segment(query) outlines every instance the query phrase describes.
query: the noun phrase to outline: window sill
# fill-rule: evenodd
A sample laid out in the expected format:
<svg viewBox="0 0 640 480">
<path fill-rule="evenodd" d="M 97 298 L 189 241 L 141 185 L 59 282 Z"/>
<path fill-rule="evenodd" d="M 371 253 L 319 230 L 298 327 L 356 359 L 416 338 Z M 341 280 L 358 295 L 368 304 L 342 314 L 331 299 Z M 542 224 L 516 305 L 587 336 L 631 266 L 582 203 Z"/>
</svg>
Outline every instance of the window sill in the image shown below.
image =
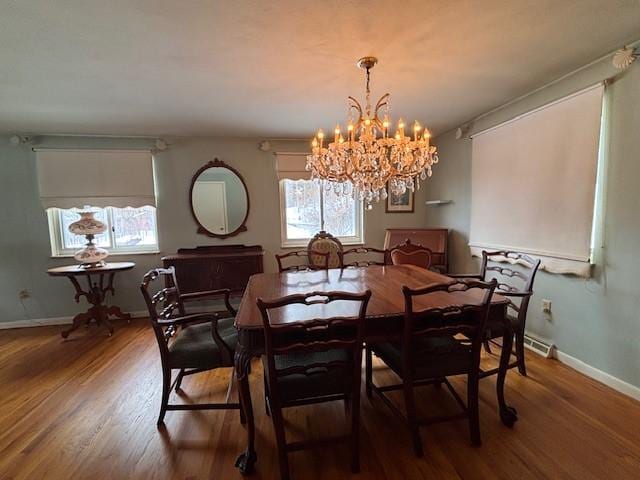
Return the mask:
<svg viewBox="0 0 640 480">
<path fill-rule="evenodd" d="M 117 252 L 109 252 L 109 257 L 116 256 L 125 256 L 148 255 L 156 255 L 162 253 L 158 250 L 145 250 L 143 251 L 139 251 Z M 53 259 L 64 258 L 73 258 L 73 253 L 64 254 L 53 254 L 49 257 Z"/>
</svg>

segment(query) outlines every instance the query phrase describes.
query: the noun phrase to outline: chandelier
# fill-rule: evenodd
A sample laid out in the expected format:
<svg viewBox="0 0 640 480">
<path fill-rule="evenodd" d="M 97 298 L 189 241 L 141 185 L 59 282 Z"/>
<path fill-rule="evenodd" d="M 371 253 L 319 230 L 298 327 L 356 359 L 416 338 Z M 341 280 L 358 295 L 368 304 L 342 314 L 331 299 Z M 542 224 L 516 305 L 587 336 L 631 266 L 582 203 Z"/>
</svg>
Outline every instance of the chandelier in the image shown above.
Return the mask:
<svg viewBox="0 0 640 480">
<path fill-rule="evenodd" d="M 346 139 L 343 135 L 339 123 L 335 128 L 333 142 L 327 144 L 324 132 L 320 129 L 312 141 L 312 153 L 307 156 L 306 169 L 311 172 L 311 177 L 314 181 L 323 183 L 326 190 L 333 188 L 336 194 L 350 195 L 366 201 L 369 206 L 373 200 L 377 201 L 387 199 L 387 184 L 391 193 L 400 195 L 420 188 L 420 180 L 425 180 L 432 175 L 432 165 L 438 162 L 437 148 L 430 144 L 430 132 L 415 121 L 410 134 L 405 134 L 405 122 L 399 118 L 394 134 L 390 133 L 389 101 L 390 93 L 383 95 L 372 109 L 370 99 L 370 71 L 378 61 L 375 57 L 364 57 L 357 62 L 357 66 L 366 71 L 366 102 L 364 110 L 355 98 L 348 96 L 348 113 Z"/>
</svg>

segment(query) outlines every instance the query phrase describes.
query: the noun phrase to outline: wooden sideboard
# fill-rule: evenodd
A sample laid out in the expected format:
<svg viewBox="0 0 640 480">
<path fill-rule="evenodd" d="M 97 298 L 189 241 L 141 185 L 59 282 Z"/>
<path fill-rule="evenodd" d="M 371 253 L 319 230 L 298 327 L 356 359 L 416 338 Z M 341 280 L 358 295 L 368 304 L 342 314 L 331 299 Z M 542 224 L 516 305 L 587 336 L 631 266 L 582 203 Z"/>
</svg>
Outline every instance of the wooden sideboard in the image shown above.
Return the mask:
<svg viewBox="0 0 640 480">
<path fill-rule="evenodd" d="M 236 244 L 235 245 L 205 246 L 178 249 L 176 254 L 162 257 L 164 267 L 175 266 L 176 276 L 182 294 L 207 290 L 226 288 L 230 289 L 234 295 L 242 294 L 251 275 L 263 272 L 263 249 L 261 245 L 248 246 Z"/>
<path fill-rule="evenodd" d="M 428 248 L 432 251 L 432 267 L 442 273 L 447 273 L 448 269 L 448 229 L 439 228 L 435 229 L 405 228 L 395 228 L 393 229 L 387 229 L 385 239 L 384 248 L 388 249 L 403 242 L 408 239 L 413 243 L 422 245 Z"/>
</svg>

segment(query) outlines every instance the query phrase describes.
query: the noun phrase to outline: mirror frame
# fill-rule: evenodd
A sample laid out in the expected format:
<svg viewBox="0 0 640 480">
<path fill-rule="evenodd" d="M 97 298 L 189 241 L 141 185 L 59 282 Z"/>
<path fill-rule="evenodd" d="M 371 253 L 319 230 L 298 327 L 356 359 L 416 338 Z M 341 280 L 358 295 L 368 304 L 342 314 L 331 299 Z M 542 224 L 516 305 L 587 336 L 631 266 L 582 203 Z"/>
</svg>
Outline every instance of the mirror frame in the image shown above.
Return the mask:
<svg viewBox="0 0 640 480">
<path fill-rule="evenodd" d="M 192 178 L 189 191 L 189 203 L 192 215 L 195 221 L 198 226 L 197 233 L 216 238 L 229 238 L 247 230 L 246 224 L 250 209 L 250 201 L 247 187 L 243 177 L 237 170 L 215 157 L 214 160 L 209 162 L 197 170 Z M 201 224 L 196 215 L 193 203 L 193 188 L 198 177 L 206 170 L 214 167 L 225 168 L 231 171 L 237 176 L 243 185 L 246 197 L 247 207 L 245 215 L 241 225 L 231 232 L 224 234 L 213 233 L 208 230 Z"/>
</svg>

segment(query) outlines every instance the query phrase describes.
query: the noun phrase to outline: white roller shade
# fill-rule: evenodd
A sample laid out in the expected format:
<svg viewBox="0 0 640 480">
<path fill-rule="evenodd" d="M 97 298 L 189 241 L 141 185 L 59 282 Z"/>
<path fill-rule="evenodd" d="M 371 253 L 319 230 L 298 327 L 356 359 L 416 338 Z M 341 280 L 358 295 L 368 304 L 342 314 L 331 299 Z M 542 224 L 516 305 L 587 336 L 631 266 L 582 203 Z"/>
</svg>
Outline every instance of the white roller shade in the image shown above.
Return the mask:
<svg viewBox="0 0 640 480">
<path fill-rule="evenodd" d="M 99 207 L 113 206 L 118 207 L 139 207 L 147 205 L 155 206 L 155 197 L 151 151 L 79 150 L 40 150 L 36 152 L 38 179 L 41 202 L 45 209 L 53 207 L 64 208 L 81 207 L 88 205 Z"/>
<path fill-rule="evenodd" d="M 588 276 L 590 272 L 591 239 L 602 107 L 603 85 L 598 85 L 538 109 L 473 137 L 472 146 L 472 188 L 470 246 L 475 253 L 483 249 L 510 249 L 541 256 L 544 270 Z"/>
<path fill-rule="evenodd" d="M 307 180 L 311 178 L 310 172 L 306 170 L 306 158 L 309 153 L 276 152 L 276 167 L 278 180 L 286 179 L 297 180 Z"/>
</svg>

